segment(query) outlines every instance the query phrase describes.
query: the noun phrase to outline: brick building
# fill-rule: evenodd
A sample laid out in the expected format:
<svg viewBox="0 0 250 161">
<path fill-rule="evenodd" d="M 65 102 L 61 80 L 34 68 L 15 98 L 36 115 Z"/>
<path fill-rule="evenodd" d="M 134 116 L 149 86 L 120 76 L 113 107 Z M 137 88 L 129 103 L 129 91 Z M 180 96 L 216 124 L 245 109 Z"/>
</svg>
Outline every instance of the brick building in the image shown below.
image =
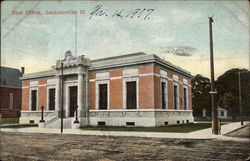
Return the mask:
<svg viewBox="0 0 250 161">
<path fill-rule="evenodd" d="M 6 67 L 1 67 L 1 71 L 0 92 L 0 109 L 1 117 L 4 118 L 11 118 L 18 117 L 20 116 L 21 102 L 21 94 L 22 90 L 21 85 L 21 80 L 18 78 L 22 76 L 21 72 L 17 69 Z"/>
<path fill-rule="evenodd" d="M 154 55 L 148 55 L 144 53 L 136 53 L 119 56 L 93 60 L 83 57 L 85 56 L 74 57 L 70 51 L 66 51 L 64 60 L 57 60 L 56 65 L 52 66 L 52 70 L 37 73 L 25 74 L 22 78 L 22 108 L 20 121 L 23 123 L 33 122 L 37 123 L 40 119 L 40 107 L 45 105 L 45 119 L 48 124 L 53 124 L 53 122 L 58 122 L 61 108 L 63 105 L 65 120 L 74 121 L 76 104 L 81 126 L 89 125 L 94 126 L 98 125 L 117 126 L 162 126 L 172 124 L 180 124 L 193 122 L 191 94 L 191 74 L 183 69 L 172 64 Z M 63 69 L 63 77 L 62 74 L 62 67 Z"/>
</svg>

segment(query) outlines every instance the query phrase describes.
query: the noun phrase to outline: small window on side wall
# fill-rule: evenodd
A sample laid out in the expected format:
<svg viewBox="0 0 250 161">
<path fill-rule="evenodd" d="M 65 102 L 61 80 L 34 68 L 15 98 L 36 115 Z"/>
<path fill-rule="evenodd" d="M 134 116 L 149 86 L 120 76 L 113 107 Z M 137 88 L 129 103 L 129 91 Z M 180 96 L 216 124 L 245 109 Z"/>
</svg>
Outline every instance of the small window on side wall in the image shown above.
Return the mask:
<svg viewBox="0 0 250 161">
<path fill-rule="evenodd" d="M 162 109 L 166 109 L 166 82 L 161 82 L 161 90 L 162 104 Z"/>
<path fill-rule="evenodd" d="M 55 110 L 55 88 L 51 88 L 50 90 L 49 88 L 49 110 Z"/>
<path fill-rule="evenodd" d="M 37 90 L 32 90 L 31 93 L 31 109 L 32 111 L 36 111 L 37 105 Z"/>
<path fill-rule="evenodd" d="M 136 109 L 137 107 L 137 96 L 136 81 L 131 81 L 133 82 L 126 82 L 127 96 L 126 102 L 127 108 L 128 109 Z"/>
<path fill-rule="evenodd" d="M 10 93 L 9 96 L 9 108 L 12 109 L 13 109 L 13 93 Z"/>
<path fill-rule="evenodd" d="M 108 101 L 108 97 L 107 84 L 99 84 L 99 109 L 103 110 L 107 109 Z"/>
</svg>

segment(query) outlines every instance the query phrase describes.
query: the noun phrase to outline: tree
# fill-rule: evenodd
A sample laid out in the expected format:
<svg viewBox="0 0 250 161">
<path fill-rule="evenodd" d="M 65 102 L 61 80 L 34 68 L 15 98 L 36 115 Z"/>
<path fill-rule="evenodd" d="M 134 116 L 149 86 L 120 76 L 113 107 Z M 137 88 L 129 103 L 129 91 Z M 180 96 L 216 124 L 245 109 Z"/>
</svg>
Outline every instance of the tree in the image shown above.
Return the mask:
<svg viewBox="0 0 250 161">
<path fill-rule="evenodd" d="M 227 71 L 217 79 L 216 84 L 216 88 L 218 92 L 219 102 L 218 102 L 220 107 L 228 109 L 231 114 L 232 114 L 232 118 L 234 121 L 237 115 L 239 116 L 239 89 L 238 72 L 240 72 L 241 76 L 241 87 L 242 103 L 243 115 L 249 117 L 250 115 L 250 72 L 246 69 L 240 69 L 236 68 Z"/>
<path fill-rule="evenodd" d="M 202 116 L 202 110 L 205 109 L 210 113 L 211 113 L 211 97 L 209 93 L 210 89 L 210 79 L 206 77 L 203 77 L 203 76 L 199 74 L 194 77 L 193 77 L 191 81 L 192 87 L 192 101 L 193 115 L 196 116 Z"/>
<path fill-rule="evenodd" d="M 235 107 L 237 107 L 237 98 L 230 92 L 226 92 L 228 93 L 224 93 L 224 94 L 220 99 L 220 103 L 223 107 L 224 108 L 228 110 L 229 111 L 231 111 L 233 120 L 235 120 L 236 116 L 237 111 L 238 112 Z"/>
</svg>

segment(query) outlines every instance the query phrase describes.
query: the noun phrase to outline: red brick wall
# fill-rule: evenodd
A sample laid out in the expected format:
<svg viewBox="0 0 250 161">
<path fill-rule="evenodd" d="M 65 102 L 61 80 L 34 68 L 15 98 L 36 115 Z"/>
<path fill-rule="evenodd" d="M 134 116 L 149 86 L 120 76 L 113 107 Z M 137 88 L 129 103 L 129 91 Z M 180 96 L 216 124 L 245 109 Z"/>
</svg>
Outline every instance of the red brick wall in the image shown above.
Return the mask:
<svg viewBox="0 0 250 161">
<path fill-rule="evenodd" d="M 188 87 L 189 99 L 189 105 L 188 109 L 191 110 L 192 110 L 192 94 L 191 87 Z"/>
<path fill-rule="evenodd" d="M 139 74 L 153 73 L 154 71 L 154 66 L 152 63 L 151 65 L 143 66 L 139 68 Z"/>
<path fill-rule="evenodd" d="M 22 89 L 20 88 L 2 87 L 0 87 L 0 109 L 1 117 L 19 117 L 19 112 L 21 108 L 21 101 L 22 97 L 21 92 L 22 94 Z M 10 93 L 14 94 L 13 95 L 13 109 L 10 109 Z"/>
<path fill-rule="evenodd" d="M 123 109 L 123 104 L 122 100 L 123 102 L 122 89 L 123 91 L 122 86 L 122 80 L 120 79 L 118 80 L 110 80 L 110 103 L 109 105 L 110 109 Z"/>
<path fill-rule="evenodd" d="M 96 78 L 96 74 L 94 73 L 90 73 L 89 75 L 89 79 L 95 79 Z"/>
<path fill-rule="evenodd" d="M 89 109 L 94 110 L 95 108 L 95 82 L 90 82 L 89 85 Z"/>
<path fill-rule="evenodd" d="M 183 93 L 183 83 L 182 85 L 183 81 L 183 76 L 182 78 L 179 74 L 179 109 L 182 109 L 183 111 L 184 107 L 184 101 L 183 98 L 184 100 Z"/>
<path fill-rule="evenodd" d="M 154 90 L 154 76 L 143 76 L 145 77 L 140 77 L 139 80 L 139 108 L 142 109 L 150 109 L 154 108 L 154 96 L 153 98 Z"/>
<path fill-rule="evenodd" d="M 26 87 L 28 88 L 23 88 L 22 91 L 22 105 L 21 110 L 24 111 L 28 111 L 29 109 L 29 89 L 30 81 L 22 81 L 22 87 Z"/>
<path fill-rule="evenodd" d="M 160 79 L 161 78 L 154 76 L 154 108 L 157 109 L 161 109 L 162 105 L 161 96 L 161 84 Z"/>
<path fill-rule="evenodd" d="M 170 109 L 174 109 L 173 98 L 173 81 L 168 81 L 168 108 Z M 167 74 L 170 79 L 173 79 L 173 73 L 169 71 L 168 72 Z"/>
<path fill-rule="evenodd" d="M 115 71 L 110 71 L 110 77 L 115 77 L 122 76 L 122 70 L 113 70 Z"/>
<path fill-rule="evenodd" d="M 22 91 L 22 109 L 21 107 L 22 111 L 28 111 L 29 109 L 29 88 L 23 88 Z"/>
<path fill-rule="evenodd" d="M 160 74 L 160 67 L 158 65 L 154 65 L 154 73 L 156 74 Z"/>
<path fill-rule="evenodd" d="M 161 109 L 161 86 L 160 79 L 158 76 L 150 75 L 149 76 L 145 76 L 139 77 L 138 82 L 139 80 L 139 108 L 142 109 Z M 122 93 L 123 87 L 122 89 L 123 80 L 121 79 L 116 79 L 114 80 L 110 79 L 110 97 L 109 108 L 112 109 L 123 109 L 123 91 Z M 160 66 L 152 64 L 149 65 L 138 67 L 139 71 L 139 74 L 152 74 L 152 73 L 156 74 L 160 74 Z M 173 81 L 167 81 L 168 91 L 168 108 L 170 109 L 174 109 L 173 100 Z M 184 108 L 183 91 L 183 77 L 179 75 L 179 109 L 183 109 Z M 95 82 L 90 82 L 90 101 L 89 105 L 90 109 L 95 109 Z M 122 75 L 122 71 L 123 70 L 119 69 L 117 70 L 109 71 L 110 77 L 110 78 L 115 77 L 121 77 Z M 173 74 L 171 71 L 167 71 L 168 75 L 169 78 L 173 80 Z M 90 79 L 95 79 L 96 77 L 95 73 L 91 73 L 90 75 Z M 190 93 L 189 94 L 189 107 L 192 104 L 191 97 Z M 189 92 L 192 92 L 191 91 L 189 88 Z M 190 79 L 189 82 L 190 84 Z"/>
<path fill-rule="evenodd" d="M 39 84 L 38 95 L 38 105 L 37 110 L 41 111 L 39 110 L 41 110 L 41 106 L 44 106 L 45 107 L 44 110 L 47 110 L 47 89 L 46 85 L 47 83 L 47 79 L 42 79 L 44 80 L 39 80 Z"/>
</svg>

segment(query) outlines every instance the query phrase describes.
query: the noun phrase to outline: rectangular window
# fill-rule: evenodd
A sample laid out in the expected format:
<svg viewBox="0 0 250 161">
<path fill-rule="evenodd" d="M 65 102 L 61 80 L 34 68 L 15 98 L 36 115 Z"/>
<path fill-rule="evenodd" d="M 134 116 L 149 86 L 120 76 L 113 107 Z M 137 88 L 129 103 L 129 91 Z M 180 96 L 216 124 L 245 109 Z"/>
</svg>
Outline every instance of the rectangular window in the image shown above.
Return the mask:
<svg viewBox="0 0 250 161">
<path fill-rule="evenodd" d="M 126 102 L 127 108 L 128 109 L 136 109 L 137 107 L 137 103 L 136 103 L 137 101 L 136 96 L 137 98 L 136 92 L 137 94 L 136 89 L 137 91 L 136 86 L 136 81 L 131 81 L 133 82 L 126 82 L 127 96 Z"/>
<path fill-rule="evenodd" d="M 188 99 L 187 94 L 187 89 L 188 88 L 184 87 L 184 92 L 183 90 L 184 94 L 183 92 L 184 96 L 184 109 L 187 110 L 188 104 L 187 97 Z"/>
<path fill-rule="evenodd" d="M 162 102 L 162 109 L 166 109 L 166 82 L 161 82 L 161 88 Z"/>
<path fill-rule="evenodd" d="M 49 110 L 55 110 L 55 88 L 51 88 L 50 90 L 49 88 Z"/>
<path fill-rule="evenodd" d="M 10 93 L 9 96 L 9 108 L 12 109 L 13 109 L 13 93 Z"/>
<path fill-rule="evenodd" d="M 178 86 L 176 85 L 174 85 L 174 109 L 178 109 Z"/>
<path fill-rule="evenodd" d="M 36 110 L 37 106 L 36 108 L 37 104 L 37 90 L 32 90 L 31 93 L 31 109 L 32 111 L 36 111 Z"/>
<path fill-rule="evenodd" d="M 108 100 L 107 95 L 108 93 L 107 88 L 107 84 L 99 84 L 99 109 L 107 109 L 108 102 L 107 98 Z"/>
</svg>

